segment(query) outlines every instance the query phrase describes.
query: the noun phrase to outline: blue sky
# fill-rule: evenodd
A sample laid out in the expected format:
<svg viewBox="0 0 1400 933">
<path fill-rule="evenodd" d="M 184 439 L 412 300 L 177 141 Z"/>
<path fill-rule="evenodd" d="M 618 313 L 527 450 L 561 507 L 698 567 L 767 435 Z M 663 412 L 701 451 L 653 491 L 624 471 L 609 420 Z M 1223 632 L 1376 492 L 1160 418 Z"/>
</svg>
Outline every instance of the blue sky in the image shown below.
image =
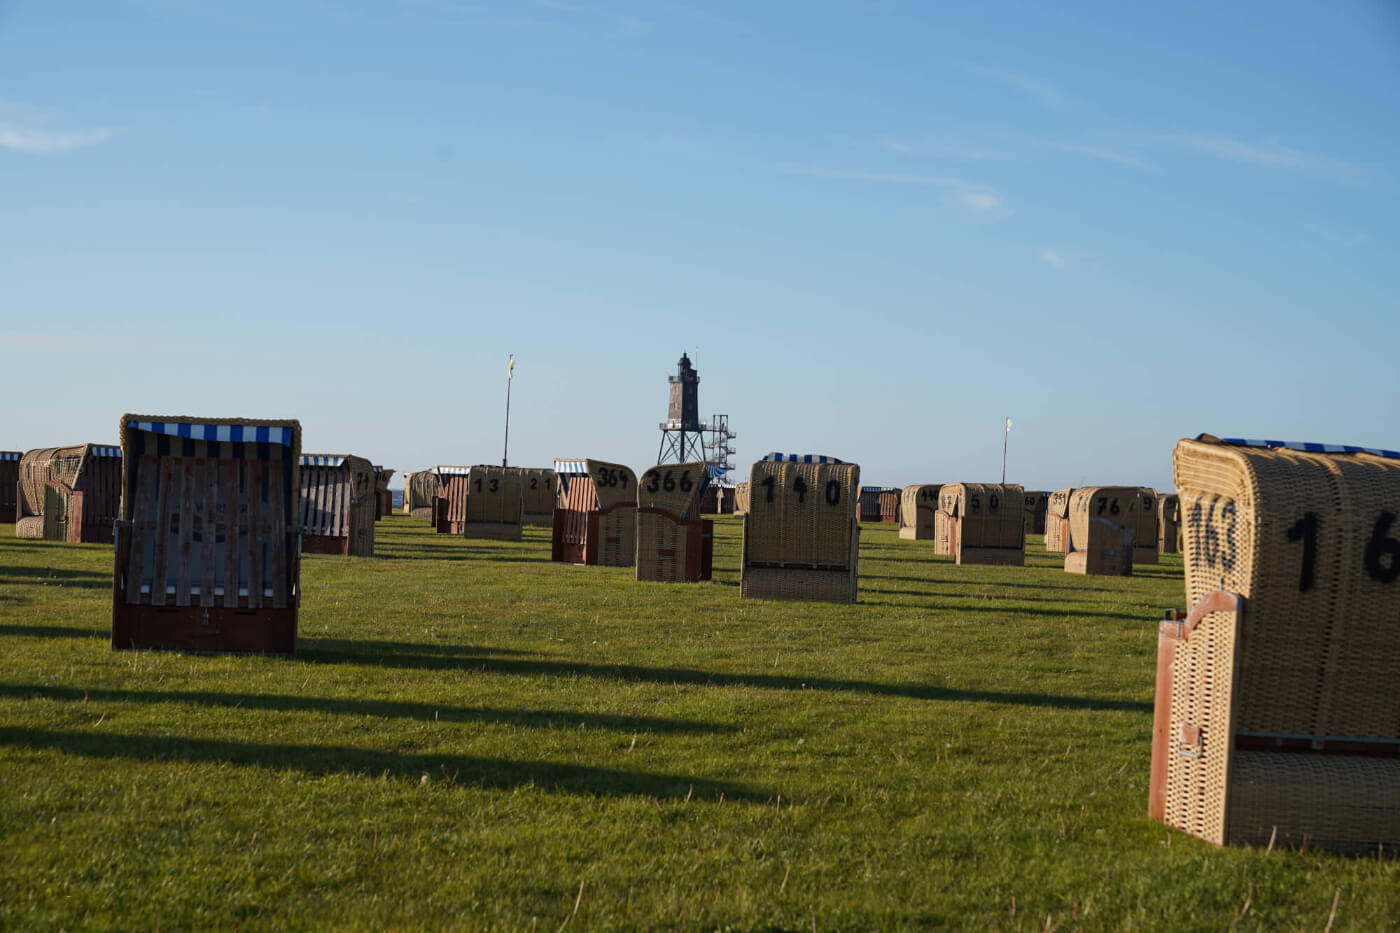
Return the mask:
<svg viewBox="0 0 1400 933">
<path fill-rule="evenodd" d="M 510 462 L 525 466 L 585 455 L 646 466 L 656 455 L 669 375 L 685 350 L 701 371 L 701 411 L 729 413 L 742 468 L 768 450 L 825 453 L 861 463 L 865 483 L 983 481 L 999 477 L 1003 418 L 1012 416 L 1008 480 L 1034 488 L 1126 482 L 1169 487 L 1172 443 L 1199 432 L 1400 447 L 1395 358 L 1400 350 L 1400 5 L 1383 0 L 1329 3 L 707 3 L 696 0 L 267 2 L 0 0 L 0 343 L 10 403 L 0 421 L 0 449 L 114 440 L 122 412 L 300 418 L 307 451 L 354 452 L 400 470 L 500 460 L 507 354 L 515 353 Z"/>
</svg>

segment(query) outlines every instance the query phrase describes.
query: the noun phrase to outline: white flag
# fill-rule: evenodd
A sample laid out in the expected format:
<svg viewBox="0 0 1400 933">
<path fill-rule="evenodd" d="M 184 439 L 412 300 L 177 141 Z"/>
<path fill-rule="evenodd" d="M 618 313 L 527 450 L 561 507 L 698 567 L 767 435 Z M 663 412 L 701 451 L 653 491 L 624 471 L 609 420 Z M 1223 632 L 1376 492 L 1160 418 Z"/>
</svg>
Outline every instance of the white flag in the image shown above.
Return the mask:
<svg viewBox="0 0 1400 933">
<path fill-rule="evenodd" d="M 1005 429 L 1008 433 L 1012 426 L 1012 419 L 1008 416 L 1005 423 Z"/>
<path fill-rule="evenodd" d="M 509 357 L 508 372 L 508 381 L 513 380 L 513 373 L 514 365 L 513 354 Z"/>
</svg>

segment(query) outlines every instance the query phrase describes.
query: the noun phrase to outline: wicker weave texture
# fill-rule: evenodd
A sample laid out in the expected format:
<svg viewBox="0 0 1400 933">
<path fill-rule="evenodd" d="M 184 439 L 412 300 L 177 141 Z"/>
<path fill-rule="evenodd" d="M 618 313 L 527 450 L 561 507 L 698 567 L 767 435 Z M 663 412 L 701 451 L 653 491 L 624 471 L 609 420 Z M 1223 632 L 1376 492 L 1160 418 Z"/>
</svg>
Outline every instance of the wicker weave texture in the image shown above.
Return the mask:
<svg viewBox="0 0 1400 933">
<path fill-rule="evenodd" d="M 1321 454 L 1230 446 L 1204 439 L 1178 442 L 1173 462 L 1184 522 L 1184 560 L 1189 604 L 1222 587 L 1244 597 L 1245 613 L 1211 612 L 1177 649 L 1171 680 L 1171 730 L 1199 729 L 1200 758 L 1174 754 L 1168 759 L 1166 823 L 1218 843 L 1261 842 L 1277 829 L 1279 838 L 1342 849 L 1400 842 L 1400 760 L 1329 752 L 1340 744 L 1391 747 L 1400 737 L 1400 593 L 1400 542 L 1393 523 L 1400 497 L 1400 463 L 1367 454 Z M 1322 753 L 1236 749 L 1246 739 L 1253 742 L 1304 742 Z"/>
<path fill-rule="evenodd" d="M 593 485 L 599 508 L 606 511 L 617 505 L 629 505 L 635 507 L 637 499 L 637 482 L 635 473 L 627 466 L 620 464 L 591 459 L 586 459 L 585 464 L 588 475 Z"/>
<path fill-rule="evenodd" d="M 1191 602 L 1222 586 L 1248 600 L 1250 629 L 1241 637 L 1237 712 L 1239 729 L 1337 736 L 1400 737 L 1400 571 L 1400 462 L 1367 455 L 1332 455 L 1226 446 L 1203 441 L 1182 441 L 1176 446 L 1175 469 L 1185 527 L 1186 587 Z"/>
<path fill-rule="evenodd" d="M 918 484 L 904 487 L 901 493 L 900 528 L 900 538 L 908 540 L 935 540 L 935 517 L 938 507 L 940 484 Z"/>
<path fill-rule="evenodd" d="M 1066 553 L 1070 550 L 1069 517 L 1070 502 L 1075 490 L 1072 487 L 1051 492 L 1049 496 L 1046 513 L 1045 536 L 1045 549 L 1050 552 Z"/>
<path fill-rule="evenodd" d="M 1141 495 L 1138 487 L 1083 487 L 1075 490 L 1071 498 L 1069 520 L 1071 552 L 1066 558 L 1065 571 L 1095 575 L 1130 575 L 1133 567 L 1134 541 Z"/>
<path fill-rule="evenodd" d="M 489 465 L 477 465 L 470 468 L 467 477 L 464 535 L 470 538 L 477 537 L 515 539 L 522 537 L 524 476 L 522 469 Z"/>
<path fill-rule="evenodd" d="M 636 568 L 638 581 L 687 582 L 700 577 L 687 574 L 688 563 L 699 557 L 690 553 L 701 547 L 699 525 L 688 520 L 698 518 L 701 507 L 701 495 L 708 483 L 707 464 L 701 461 L 653 466 L 642 473 L 637 488 Z"/>
<path fill-rule="evenodd" d="M 441 495 L 441 484 L 439 476 L 433 470 L 426 470 L 406 474 L 405 481 L 404 510 L 411 514 L 426 509 L 431 509 L 433 497 Z"/>
<path fill-rule="evenodd" d="M 735 484 L 733 492 L 734 498 L 734 514 L 739 515 L 743 515 L 747 513 L 749 506 L 749 484 L 745 482 Z"/>
<path fill-rule="evenodd" d="M 1162 554 L 1180 553 L 1181 513 L 1179 496 L 1174 494 L 1159 495 L 1158 551 Z"/>
<path fill-rule="evenodd" d="M 1134 565 L 1147 564 L 1154 564 L 1158 562 L 1158 542 L 1160 511 L 1160 498 L 1155 489 L 1148 487 L 1139 487 L 1139 497 L 1134 530 Z"/>
<path fill-rule="evenodd" d="M 598 520 L 598 542 L 588 542 L 589 549 L 597 555 L 596 564 L 601 566 L 630 567 L 634 565 L 636 556 L 636 505 L 630 502 L 615 505 L 602 511 Z"/>
<path fill-rule="evenodd" d="M 708 484 L 707 464 L 702 461 L 654 466 L 645 471 L 637 484 L 636 503 L 639 507 L 659 509 L 668 513 L 678 520 L 696 518 L 700 513 L 700 497 Z"/>
<path fill-rule="evenodd" d="M 1024 563 L 1024 531 L 1023 490 L 1019 485 L 954 483 L 942 486 L 939 493 L 939 510 L 947 516 L 946 528 L 950 537 L 948 544 L 958 563 L 1020 564 Z"/>
<path fill-rule="evenodd" d="M 25 522 L 25 518 L 46 516 L 46 503 L 53 501 L 62 517 L 57 521 L 52 515 L 43 520 L 40 537 L 73 542 L 111 542 L 112 528 L 120 508 L 122 461 L 112 448 L 84 444 L 67 447 L 29 451 L 20 459 L 17 492 L 17 518 L 25 527 L 17 530 L 17 536 L 25 537 L 41 523 Z"/>
<path fill-rule="evenodd" d="M 1049 492 L 1034 490 L 1024 490 L 1023 497 L 1024 530 L 1026 534 L 1044 534 Z"/>
<path fill-rule="evenodd" d="M 857 530 L 855 511 L 859 486 L 859 466 L 850 464 L 759 461 L 752 466 L 749 480 L 750 500 L 744 526 L 741 595 L 747 597 L 853 602 L 856 597 L 857 573 Z"/>
<path fill-rule="evenodd" d="M 543 468 L 526 468 L 522 471 L 523 493 L 523 517 L 526 524 L 549 526 L 552 522 L 553 511 L 559 504 L 559 492 L 558 475 L 553 469 Z"/>
</svg>

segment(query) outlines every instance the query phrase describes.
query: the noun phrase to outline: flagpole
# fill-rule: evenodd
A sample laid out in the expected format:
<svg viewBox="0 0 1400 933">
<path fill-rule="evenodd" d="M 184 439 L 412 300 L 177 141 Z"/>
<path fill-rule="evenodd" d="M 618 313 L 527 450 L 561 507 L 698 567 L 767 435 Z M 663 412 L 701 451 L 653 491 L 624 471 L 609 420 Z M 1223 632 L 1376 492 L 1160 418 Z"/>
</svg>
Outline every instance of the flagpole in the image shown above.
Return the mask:
<svg viewBox="0 0 1400 933">
<path fill-rule="evenodd" d="M 1009 437 L 1009 431 L 1011 423 L 1011 419 L 1008 415 L 1005 422 L 1004 431 L 1003 460 L 1002 478 L 1001 481 L 1004 486 L 1005 483 L 1007 451 L 1007 444 Z"/>
<path fill-rule="evenodd" d="M 511 384 L 513 380 L 513 353 L 509 360 L 508 368 L 507 391 L 505 418 L 505 431 L 502 466 L 507 468 L 508 464 L 509 417 Z"/>
</svg>

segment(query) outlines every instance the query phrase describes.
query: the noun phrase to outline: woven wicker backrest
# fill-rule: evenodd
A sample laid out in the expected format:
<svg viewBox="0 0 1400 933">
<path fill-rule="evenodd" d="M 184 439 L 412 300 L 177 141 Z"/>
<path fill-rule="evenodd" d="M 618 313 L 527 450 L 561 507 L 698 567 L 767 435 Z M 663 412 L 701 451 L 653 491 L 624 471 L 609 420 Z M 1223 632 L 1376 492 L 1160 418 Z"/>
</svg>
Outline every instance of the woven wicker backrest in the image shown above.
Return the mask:
<svg viewBox="0 0 1400 933">
<path fill-rule="evenodd" d="M 1178 494 L 1171 494 L 1159 495 L 1159 520 L 1179 524 L 1181 520 L 1180 503 Z"/>
<path fill-rule="evenodd" d="M 381 492 L 388 491 L 390 479 L 394 475 L 396 470 L 381 467 L 374 469 L 375 483 L 375 489 Z"/>
<path fill-rule="evenodd" d="M 1037 490 L 1023 490 L 1023 513 L 1028 517 L 1032 517 L 1040 506 L 1041 502 L 1049 493 Z"/>
<path fill-rule="evenodd" d="M 624 465 L 591 459 L 586 459 L 585 463 L 588 477 L 591 479 L 599 509 L 605 511 L 619 505 L 635 505 L 637 500 L 637 483 L 635 473 L 628 467 Z"/>
<path fill-rule="evenodd" d="M 1190 604 L 1220 587 L 1244 596 L 1247 607 L 1232 661 L 1220 670 L 1235 681 L 1221 696 L 1233 696 L 1231 730 L 1312 736 L 1400 737 L 1400 568 L 1400 461 L 1364 453 L 1322 453 L 1228 445 L 1206 437 L 1178 442 L 1174 454 L 1174 473 L 1183 521 L 1186 586 Z"/>
<path fill-rule="evenodd" d="M 700 499 L 708 484 L 707 464 L 702 461 L 654 466 L 644 472 L 637 486 L 637 505 L 642 508 L 653 508 L 662 510 L 677 519 L 690 519 L 699 517 Z"/>
<path fill-rule="evenodd" d="M 1069 514 L 1070 500 L 1075 490 L 1071 488 L 1067 488 L 1050 492 L 1047 508 L 1047 517 L 1067 518 Z"/>
<path fill-rule="evenodd" d="M 791 563 L 830 566 L 848 566 L 851 562 L 853 527 L 859 487 L 859 466 L 852 464 L 759 461 L 752 465 L 749 483 L 749 506 L 745 521 L 745 562 Z"/>
<path fill-rule="evenodd" d="M 18 497 L 22 515 L 38 515 L 43 513 L 45 485 L 49 482 L 58 482 L 73 488 L 78 479 L 88 445 L 76 445 L 32 450 L 25 453 L 20 461 Z"/>
<path fill-rule="evenodd" d="M 407 474 L 405 482 L 405 507 L 411 509 L 431 508 L 433 498 L 439 494 L 440 488 L 440 479 L 434 470 L 426 470 Z"/>
<path fill-rule="evenodd" d="M 17 497 L 20 517 L 44 514 L 45 484 L 54 482 L 84 493 L 81 516 L 75 516 L 84 526 L 99 523 L 109 525 L 116 518 L 120 503 L 122 461 L 119 446 L 84 444 L 66 447 L 42 449 L 28 452 L 20 459 Z"/>
<path fill-rule="evenodd" d="M 1123 528 L 1136 530 L 1138 526 L 1138 507 L 1141 493 L 1139 487 L 1085 487 L 1074 490 L 1071 498 L 1069 514 L 1071 544 L 1077 550 L 1088 549 L 1094 520 L 1099 520 Z"/>
<path fill-rule="evenodd" d="M 734 487 L 734 511 L 737 513 L 747 513 L 749 506 L 749 485 L 746 481 L 742 483 L 737 483 Z"/>
<path fill-rule="evenodd" d="M 917 484 L 904 487 L 901 493 L 901 501 L 900 524 L 901 528 L 915 528 L 925 533 L 919 536 L 923 538 L 932 538 L 934 531 L 935 515 L 939 505 L 940 484 Z"/>
<path fill-rule="evenodd" d="M 524 478 L 522 469 L 489 465 L 476 465 L 469 469 L 467 479 L 466 519 L 468 523 L 481 522 L 517 525 L 522 523 Z"/>
<path fill-rule="evenodd" d="M 558 476 L 552 468 L 526 468 L 522 472 L 524 503 L 523 508 L 526 513 L 539 514 L 550 514 L 558 502 Z"/>
<path fill-rule="evenodd" d="M 986 548 L 1014 548 L 1022 546 L 1024 536 L 1023 489 L 1017 484 L 944 484 L 939 491 L 940 507 L 948 516 L 962 519 L 958 538 L 965 547 Z"/>
<path fill-rule="evenodd" d="M 1139 487 L 1139 498 L 1136 511 L 1135 540 L 1137 547 L 1155 547 L 1157 539 L 1160 514 L 1160 499 L 1154 488 L 1147 487 Z"/>
</svg>

